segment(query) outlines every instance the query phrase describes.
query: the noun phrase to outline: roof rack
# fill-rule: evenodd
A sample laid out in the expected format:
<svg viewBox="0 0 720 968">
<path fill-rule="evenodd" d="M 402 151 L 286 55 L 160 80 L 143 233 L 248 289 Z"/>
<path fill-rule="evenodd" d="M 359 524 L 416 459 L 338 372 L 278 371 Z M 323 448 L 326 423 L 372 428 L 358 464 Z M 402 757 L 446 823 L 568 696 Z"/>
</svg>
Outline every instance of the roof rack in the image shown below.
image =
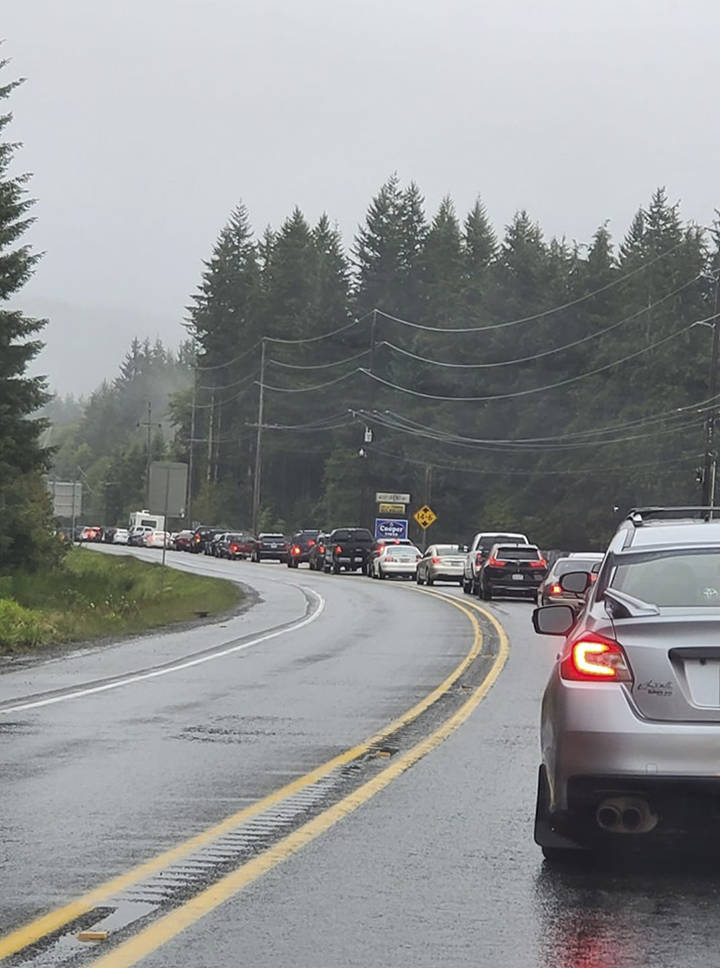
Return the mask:
<svg viewBox="0 0 720 968">
<path fill-rule="evenodd" d="M 634 508 L 629 511 L 626 517 L 635 527 L 640 527 L 650 521 L 667 520 L 696 519 L 704 521 L 709 521 L 716 517 L 720 522 L 720 506 L 689 506 L 667 507 L 656 506 L 654 507 L 646 507 Z"/>
</svg>

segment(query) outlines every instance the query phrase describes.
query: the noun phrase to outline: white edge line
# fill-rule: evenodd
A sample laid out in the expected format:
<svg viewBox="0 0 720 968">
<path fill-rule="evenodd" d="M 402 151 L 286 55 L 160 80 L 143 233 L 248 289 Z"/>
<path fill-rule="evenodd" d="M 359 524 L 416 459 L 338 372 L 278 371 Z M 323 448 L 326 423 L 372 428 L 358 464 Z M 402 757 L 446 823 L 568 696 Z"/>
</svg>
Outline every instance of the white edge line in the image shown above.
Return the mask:
<svg viewBox="0 0 720 968">
<path fill-rule="evenodd" d="M 155 678 L 203 664 L 249 648 L 289 632 L 299 630 L 314 621 L 323 613 L 326 602 L 322 595 L 310 588 L 300 586 L 317 599 L 319 604 L 315 611 L 298 622 L 285 628 L 265 633 L 247 642 L 207 655 L 181 662 L 168 668 L 130 675 L 110 683 L 78 690 L 61 695 L 16 705 L 0 709 L 2 715 L 51 705 L 107 691 L 138 682 Z"/>
</svg>

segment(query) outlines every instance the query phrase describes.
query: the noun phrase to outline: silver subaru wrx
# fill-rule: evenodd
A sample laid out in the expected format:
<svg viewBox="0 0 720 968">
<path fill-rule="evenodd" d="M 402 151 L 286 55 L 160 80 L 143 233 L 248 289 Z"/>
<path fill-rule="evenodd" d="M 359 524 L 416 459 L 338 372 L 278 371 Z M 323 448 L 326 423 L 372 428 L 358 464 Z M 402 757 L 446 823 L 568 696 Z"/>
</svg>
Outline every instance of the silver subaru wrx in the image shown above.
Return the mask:
<svg viewBox="0 0 720 968">
<path fill-rule="evenodd" d="M 534 837 L 548 859 L 562 859 L 581 849 L 626 848 L 702 838 L 702 842 L 720 841 L 720 520 L 710 520 L 715 508 L 652 509 L 635 510 L 614 536 L 595 583 L 585 571 L 566 574 L 560 580 L 566 591 L 587 593 L 586 605 L 577 617 L 566 604 L 535 609 L 532 620 L 537 632 L 566 637 L 542 700 L 541 753 Z"/>
</svg>

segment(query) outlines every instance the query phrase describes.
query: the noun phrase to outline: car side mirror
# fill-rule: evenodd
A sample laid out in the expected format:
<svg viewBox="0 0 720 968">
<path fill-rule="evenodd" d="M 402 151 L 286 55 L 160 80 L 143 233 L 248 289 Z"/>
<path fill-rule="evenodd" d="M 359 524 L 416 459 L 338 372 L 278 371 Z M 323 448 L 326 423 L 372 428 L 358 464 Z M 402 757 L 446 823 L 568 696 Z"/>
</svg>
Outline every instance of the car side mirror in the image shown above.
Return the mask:
<svg viewBox="0 0 720 968">
<path fill-rule="evenodd" d="M 532 620 L 533 626 L 537 634 L 561 636 L 566 636 L 575 623 L 576 619 L 574 610 L 568 605 L 551 605 L 537 608 L 533 611 Z"/>
<path fill-rule="evenodd" d="M 565 591 L 577 594 L 584 594 L 593 582 L 590 573 L 582 571 L 565 573 L 560 579 L 559 583 L 562 589 Z"/>
</svg>

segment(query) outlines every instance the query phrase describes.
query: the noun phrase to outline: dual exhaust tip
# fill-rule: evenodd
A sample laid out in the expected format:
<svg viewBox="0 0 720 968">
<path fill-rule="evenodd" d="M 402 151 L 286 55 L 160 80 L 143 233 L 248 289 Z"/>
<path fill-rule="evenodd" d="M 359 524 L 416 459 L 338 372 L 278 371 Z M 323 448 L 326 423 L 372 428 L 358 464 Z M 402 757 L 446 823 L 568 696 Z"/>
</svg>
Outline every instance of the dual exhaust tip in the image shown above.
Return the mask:
<svg viewBox="0 0 720 968">
<path fill-rule="evenodd" d="M 659 818 L 652 810 L 645 799 L 638 797 L 616 797 L 603 800 L 598 806 L 596 812 L 596 821 L 599 827 L 605 831 L 621 834 L 643 834 L 651 832 L 657 825 Z"/>
</svg>

